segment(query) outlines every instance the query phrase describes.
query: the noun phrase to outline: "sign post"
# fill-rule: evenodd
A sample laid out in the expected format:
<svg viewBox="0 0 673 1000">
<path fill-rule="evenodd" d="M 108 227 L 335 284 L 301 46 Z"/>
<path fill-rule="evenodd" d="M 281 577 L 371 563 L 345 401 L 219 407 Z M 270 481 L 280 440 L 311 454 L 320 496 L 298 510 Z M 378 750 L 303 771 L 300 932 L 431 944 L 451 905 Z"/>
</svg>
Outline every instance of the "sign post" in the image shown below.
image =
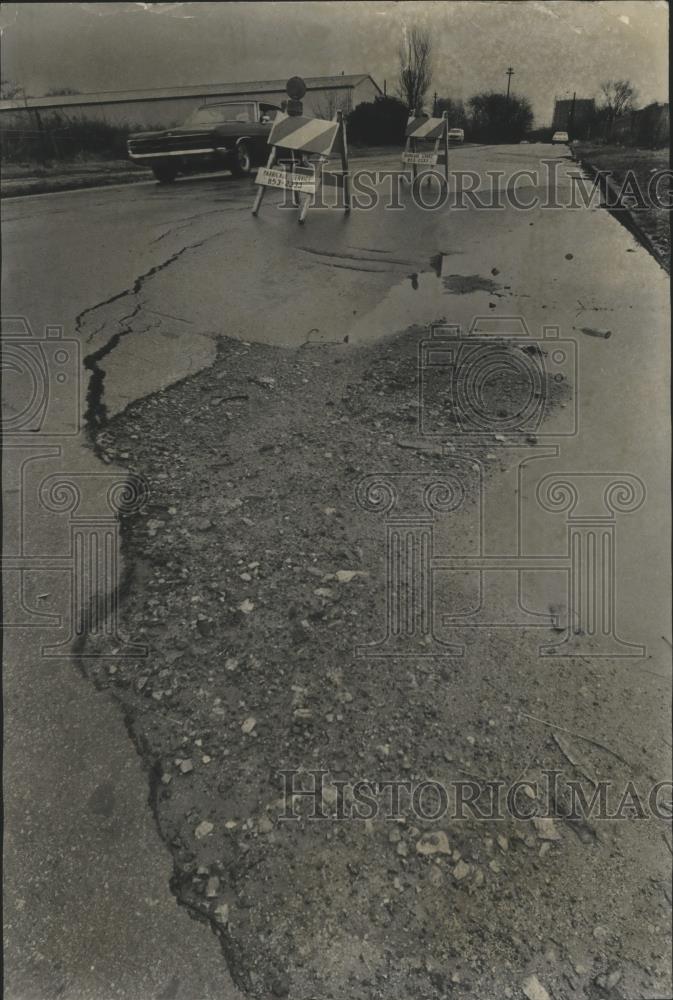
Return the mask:
<svg viewBox="0 0 673 1000">
<path fill-rule="evenodd" d="M 285 86 L 289 97 L 286 106 L 286 112 L 277 115 L 268 140 L 271 149 L 266 166 L 259 168 L 255 182 L 259 185 L 252 210 L 253 217 L 257 215 L 267 186 L 291 191 L 293 204 L 299 208 L 298 223 L 303 224 L 311 201 L 321 189 L 323 180 L 323 168 L 336 146 L 340 155 L 342 174 L 334 176 L 337 184 L 343 187 L 345 213 L 351 211 L 347 139 L 343 112 L 337 111 L 334 121 L 305 117 L 302 113 L 303 109 L 302 98 L 306 91 L 306 85 L 300 77 L 292 77 Z M 279 150 L 288 151 L 291 157 L 287 163 L 279 161 Z M 308 154 L 313 154 L 314 158 L 310 160 Z"/>
<path fill-rule="evenodd" d="M 434 118 L 423 115 L 421 111 L 416 111 L 408 121 L 406 133 L 406 145 L 402 157 L 402 162 L 411 166 L 412 172 L 412 182 L 416 181 L 419 167 L 438 165 L 441 156 L 444 161 L 444 178 L 448 188 L 449 169 L 448 112 L 444 111 L 441 118 Z M 434 140 L 434 145 L 432 149 L 419 147 L 419 143 L 427 143 Z"/>
</svg>

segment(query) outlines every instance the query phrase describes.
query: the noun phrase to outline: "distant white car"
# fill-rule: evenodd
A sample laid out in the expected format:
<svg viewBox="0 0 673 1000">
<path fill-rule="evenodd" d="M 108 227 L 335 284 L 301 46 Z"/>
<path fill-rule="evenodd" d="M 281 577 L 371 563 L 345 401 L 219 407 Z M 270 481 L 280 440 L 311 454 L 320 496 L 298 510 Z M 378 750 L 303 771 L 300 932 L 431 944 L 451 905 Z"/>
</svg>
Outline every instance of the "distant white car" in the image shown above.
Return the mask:
<svg viewBox="0 0 673 1000">
<path fill-rule="evenodd" d="M 569 143 L 569 136 L 567 131 L 558 131 L 553 134 L 551 142 L 554 144 L 565 144 Z"/>
<path fill-rule="evenodd" d="M 448 130 L 448 138 L 450 142 L 464 142 L 464 130 L 461 128 L 453 128 Z"/>
</svg>

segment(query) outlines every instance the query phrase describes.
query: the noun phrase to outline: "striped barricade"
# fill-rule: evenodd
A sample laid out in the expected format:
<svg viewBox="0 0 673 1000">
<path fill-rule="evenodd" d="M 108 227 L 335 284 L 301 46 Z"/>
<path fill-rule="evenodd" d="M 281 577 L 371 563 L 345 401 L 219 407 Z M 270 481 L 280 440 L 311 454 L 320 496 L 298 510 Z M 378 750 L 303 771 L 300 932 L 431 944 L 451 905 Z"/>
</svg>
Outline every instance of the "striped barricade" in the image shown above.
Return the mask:
<svg viewBox="0 0 673 1000">
<path fill-rule="evenodd" d="M 288 190 L 293 193 L 293 199 L 300 209 L 298 221 L 303 224 L 310 202 L 316 198 L 323 183 L 323 167 L 336 148 L 341 157 L 342 175 L 333 175 L 332 180 L 343 187 L 345 212 L 350 212 L 350 190 L 346 131 L 342 112 L 338 110 L 335 121 L 310 118 L 299 115 L 277 114 L 269 136 L 270 155 L 266 166 L 259 168 L 255 181 L 259 186 L 252 211 L 252 215 L 257 215 L 266 189 L 270 187 Z M 291 152 L 291 161 L 277 164 L 282 149 Z M 310 153 L 315 159 L 308 159 Z"/>
<path fill-rule="evenodd" d="M 411 166 L 413 181 L 417 176 L 419 167 L 433 167 L 439 164 L 441 155 L 443 161 L 445 180 L 448 185 L 448 116 L 446 111 L 440 118 L 428 117 L 415 112 L 408 122 L 406 132 L 406 145 L 402 157 L 403 164 Z M 434 148 L 424 150 L 417 144 L 434 142 Z"/>
</svg>

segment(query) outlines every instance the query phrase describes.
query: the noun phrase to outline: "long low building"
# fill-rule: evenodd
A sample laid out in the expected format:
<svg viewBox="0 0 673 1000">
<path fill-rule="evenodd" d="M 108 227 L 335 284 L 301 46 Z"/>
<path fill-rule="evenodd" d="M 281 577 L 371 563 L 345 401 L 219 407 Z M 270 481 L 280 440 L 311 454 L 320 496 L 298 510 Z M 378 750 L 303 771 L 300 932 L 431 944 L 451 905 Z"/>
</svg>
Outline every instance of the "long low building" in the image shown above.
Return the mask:
<svg viewBox="0 0 673 1000">
<path fill-rule="evenodd" d="M 285 90 L 286 79 L 237 83 L 209 84 L 138 91 L 126 91 L 38 97 L 0 101 L 0 127 L 11 118 L 20 128 L 23 121 L 29 122 L 37 116 L 46 124 L 55 117 L 60 121 L 86 118 L 145 128 L 154 126 L 169 127 L 180 123 L 199 105 L 226 100 L 256 99 L 276 104 L 287 98 Z M 303 101 L 306 114 L 331 118 L 337 109 L 348 112 L 361 103 L 371 101 L 383 92 L 369 74 L 342 75 L 306 78 L 307 92 Z"/>
</svg>

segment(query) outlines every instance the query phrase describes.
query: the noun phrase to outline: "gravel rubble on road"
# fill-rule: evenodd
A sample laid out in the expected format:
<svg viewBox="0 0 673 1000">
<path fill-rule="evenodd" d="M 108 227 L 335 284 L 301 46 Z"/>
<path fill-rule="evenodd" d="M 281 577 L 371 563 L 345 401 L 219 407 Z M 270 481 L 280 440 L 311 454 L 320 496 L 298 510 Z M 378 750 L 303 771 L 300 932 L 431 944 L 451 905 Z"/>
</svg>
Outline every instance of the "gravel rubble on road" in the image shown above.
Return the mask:
<svg viewBox="0 0 673 1000">
<path fill-rule="evenodd" d="M 667 857 L 635 856 L 644 835 L 630 823 L 581 830 L 559 819 L 543 827 L 525 821 L 466 818 L 420 819 L 408 810 L 398 818 L 340 819 L 342 781 L 379 781 L 532 780 L 550 766 L 574 778 L 578 773 L 548 728 L 530 726 L 519 711 L 550 720 L 565 706 L 575 705 L 579 725 L 590 734 L 599 674 L 583 666 L 586 698 L 579 694 L 571 660 L 558 665 L 559 682 L 548 686 L 534 654 L 536 640 L 522 631 L 478 636 L 471 661 L 417 656 L 386 660 L 356 656 L 355 648 L 381 639 L 385 613 L 383 520 L 355 503 L 357 484 L 371 472 L 442 472 L 448 462 L 442 440 L 418 447 L 416 362 L 420 328 L 370 348 L 328 345 L 288 350 L 222 338 L 213 367 L 131 406 L 99 433 L 95 446 L 110 462 L 146 476 L 151 492 L 144 509 L 123 525 L 129 574 L 121 614 L 123 631 L 150 650 L 146 658 L 81 661 L 92 677 L 122 703 L 133 738 L 151 776 L 151 798 L 159 830 L 173 857 L 175 897 L 218 935 L 235 982 L 253 997 L 334 1000 L 479 997 L 485 1000 L 665 996 L 669 979 L 668 956 L 655 947 L 670 917 L 670 900 L 660 891 Z M 588 744 L 576 748 L 575 764 L 616 781 L 633 777 L 620 762 Z M 310 789 L 317 771 L 325 771 L 320 797 L 297 795 L 288 820 L 282 771 L 298 770 L 294 790 Z M 473 447 L 472 459 L 497 476 L 501 441 Z M 436 413 L 444 406 L 439 389 L 428 405 Z M 111 652 L 99 642 L 88 651 Z"/>
</svg>

